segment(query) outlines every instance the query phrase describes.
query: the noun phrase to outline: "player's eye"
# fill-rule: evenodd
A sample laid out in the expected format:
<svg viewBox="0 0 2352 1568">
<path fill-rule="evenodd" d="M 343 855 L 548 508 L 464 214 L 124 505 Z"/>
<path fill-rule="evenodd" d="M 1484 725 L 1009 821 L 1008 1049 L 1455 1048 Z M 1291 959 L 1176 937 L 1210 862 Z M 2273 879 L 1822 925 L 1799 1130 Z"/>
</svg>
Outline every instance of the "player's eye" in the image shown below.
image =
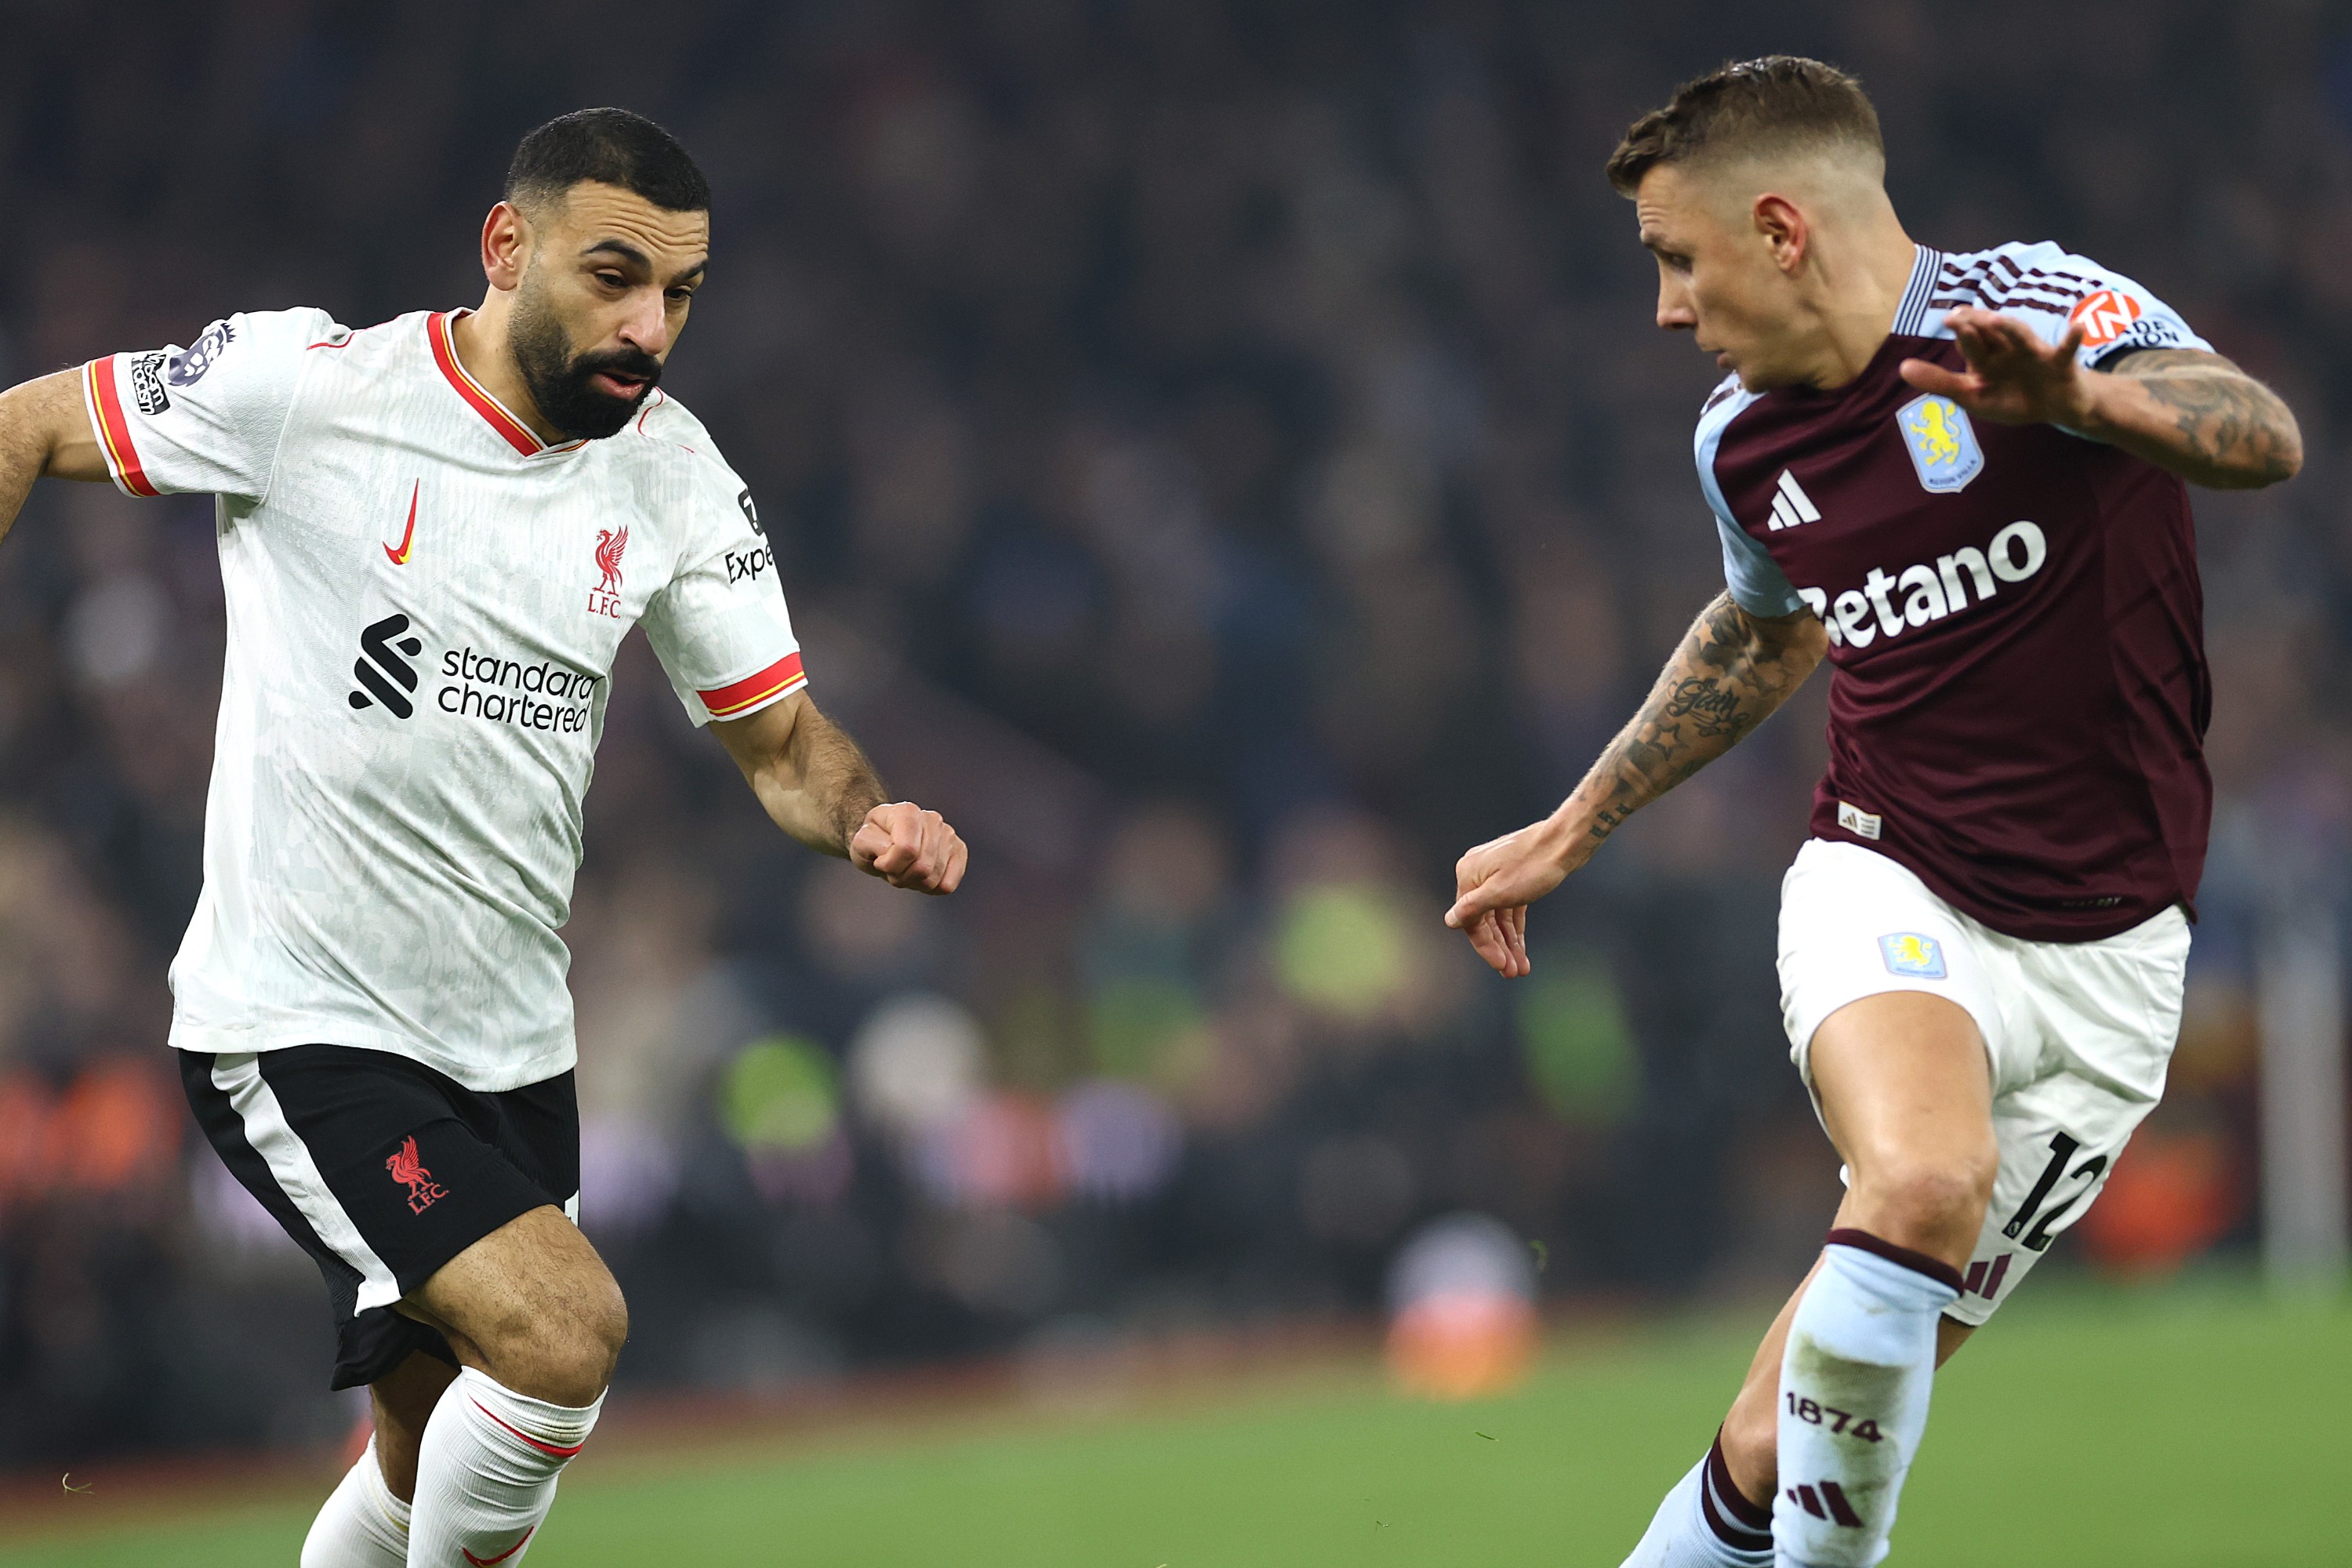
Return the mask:
<svg viewBox="0 0 2352 1568">
<path fill-rule="evenodd" d="M 594 276 L 599 283 L 609 289 L 625 289 L 626 285 L 625 280 L 621 275 L 614 271 L 605 270 L 596 272 Z"/>
</svg>

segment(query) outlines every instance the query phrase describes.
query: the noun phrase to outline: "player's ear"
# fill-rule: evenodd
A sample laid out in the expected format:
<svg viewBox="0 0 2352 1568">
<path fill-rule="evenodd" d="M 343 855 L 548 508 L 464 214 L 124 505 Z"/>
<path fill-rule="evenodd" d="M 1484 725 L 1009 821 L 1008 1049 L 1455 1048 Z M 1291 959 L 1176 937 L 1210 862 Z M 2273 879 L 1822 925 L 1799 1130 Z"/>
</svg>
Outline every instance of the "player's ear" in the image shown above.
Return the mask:
<svg viewBox="0 0 2352 1568">
<path fill-rule="evenodd" d="M 517 206 L 503 200 L 494 205 L 486 219 L 481 239 L 481 259 L 487 279 L 494 289 L 509 292 L 518 287 L 527 265 L 530 226 Z"/>
<path fill-rule="evenodd" d="M 1770 250 L 1776 264 L 1784 273 L 1792 273 L 1803 259 L 1809 241 L 1809 226 L 1802 211 L 1788 198 L 1769 192 L 1758 196 L 1750 208 L 1754 228 Z"/>
</svg>

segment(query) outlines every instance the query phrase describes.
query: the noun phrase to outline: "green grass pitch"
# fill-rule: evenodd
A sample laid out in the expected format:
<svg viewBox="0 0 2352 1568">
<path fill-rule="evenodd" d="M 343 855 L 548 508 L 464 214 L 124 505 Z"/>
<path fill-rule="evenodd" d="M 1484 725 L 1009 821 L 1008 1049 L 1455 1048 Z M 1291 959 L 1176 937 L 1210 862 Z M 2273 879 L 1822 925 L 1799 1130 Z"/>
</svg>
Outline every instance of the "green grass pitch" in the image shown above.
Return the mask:
<svg viewBox="0 0 2352 1568">
<path fill-rule="evenodd" d="M 530 1559 L 530 1568 L 611 1568 L 674 1563 L 845 1568 L 1615 1568 L 1665 1488 L 1696 1458 L 1745 1363 L 1754 1324 L 1717 1320 L 1570 1338 L 1514 1395 L 1469 1405 L 1434 1405 L 1395 1398 L 1368 1367 L 1268 1375 L 1174 1402 L 1154 1395 L 1125 1409 L 1046 1411 L 856 1430 L 836 1439 L 633 1454 L 576 1469 Z M 2068 1289 L 2054 1279 L 1982 1332 L 1939 1380 L 1929 1436 L 1905 1499 L 1893 1562 L 1913 1568 L 2050 1563 L 2066 1568 L 2283 1568 L 2352 1561 L 2343 1531 L 2351 1460 L 2352 1310 L 2341 1305 L 2279 1307 L 2235 1287 L 2130 1292 Z M 0 1545 L 0 1568 L 292 1568 L 309 1508 L 281 1506 Z"/>
</svg>

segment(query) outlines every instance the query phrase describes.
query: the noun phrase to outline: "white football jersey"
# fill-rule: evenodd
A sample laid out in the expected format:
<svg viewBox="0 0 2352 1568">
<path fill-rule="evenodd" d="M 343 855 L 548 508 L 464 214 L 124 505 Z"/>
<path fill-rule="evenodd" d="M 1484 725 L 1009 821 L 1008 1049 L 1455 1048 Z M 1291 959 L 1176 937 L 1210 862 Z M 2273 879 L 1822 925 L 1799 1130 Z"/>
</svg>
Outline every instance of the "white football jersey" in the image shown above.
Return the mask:
<svg viewBox="0 0 2352 1568">
<path fill-rule="evenodd" d="M 228 634 L 199 903 L 172 970 L 174 1047 L 226 1054 L 319 1043 L 386 1050 L 419 1060 L 475 1090 L 499 1091 L 560 1074 L 575 1061 L 563 925 L 582 848 L 583 810 L 618 646 L 639 623 L 695 722 L 749 715 L 804 684 L 797 645 L 754 504 L 696 418 L 661 393 L 616 437 L 548 447 L 468 375 L 453 348 L 455 313 L 419 313 L 353 332 L 314 309 L 227 317 L 189 346 L 100 358 L 84 371 L 89 414 L 117 484 L 129 494 L 215 493 Z"/>
</svg>

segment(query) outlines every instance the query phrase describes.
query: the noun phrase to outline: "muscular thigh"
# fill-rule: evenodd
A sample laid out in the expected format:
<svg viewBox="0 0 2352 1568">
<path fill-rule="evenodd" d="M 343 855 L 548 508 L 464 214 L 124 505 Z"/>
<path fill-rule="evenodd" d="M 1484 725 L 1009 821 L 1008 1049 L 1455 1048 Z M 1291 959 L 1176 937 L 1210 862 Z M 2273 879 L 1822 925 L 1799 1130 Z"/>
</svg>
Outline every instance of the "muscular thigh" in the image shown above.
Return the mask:
<svg viewBox="0 0 2352 1568">
<path fill-rule="evenodd" d="M 404 1308 L 447 1333 L 462 1357 L 477 1363 L 495 1363 L 503 1348 L 517 1341 L 554 1338 L 580 1330 L 597 1330 L 619 1307 L 618 1286 L 587 1238 L 561 1210 L 550 1205 L 522 1214 L 459 1252 L 403 1301 Z"/>
<path fill-rule="evenodd" d="M 1991 1142 L 1992 1080 L 1981 1038 L 1969 1014 L 1945 999 L 1913 992 L 1892 992 L 1861 998 L 1829 1016 L 1816 1032 L 1811 1046 L 1814 1091 L 1825 1128 L 1850 1168 L 1863 1206 L 1873 1178 L 1899 1172 L 1962 1169 L 1987 1158 Z M 1855 1223 L 1869 1229 L 1870 1216 L 1864 1213 Z"/>
</svg>

